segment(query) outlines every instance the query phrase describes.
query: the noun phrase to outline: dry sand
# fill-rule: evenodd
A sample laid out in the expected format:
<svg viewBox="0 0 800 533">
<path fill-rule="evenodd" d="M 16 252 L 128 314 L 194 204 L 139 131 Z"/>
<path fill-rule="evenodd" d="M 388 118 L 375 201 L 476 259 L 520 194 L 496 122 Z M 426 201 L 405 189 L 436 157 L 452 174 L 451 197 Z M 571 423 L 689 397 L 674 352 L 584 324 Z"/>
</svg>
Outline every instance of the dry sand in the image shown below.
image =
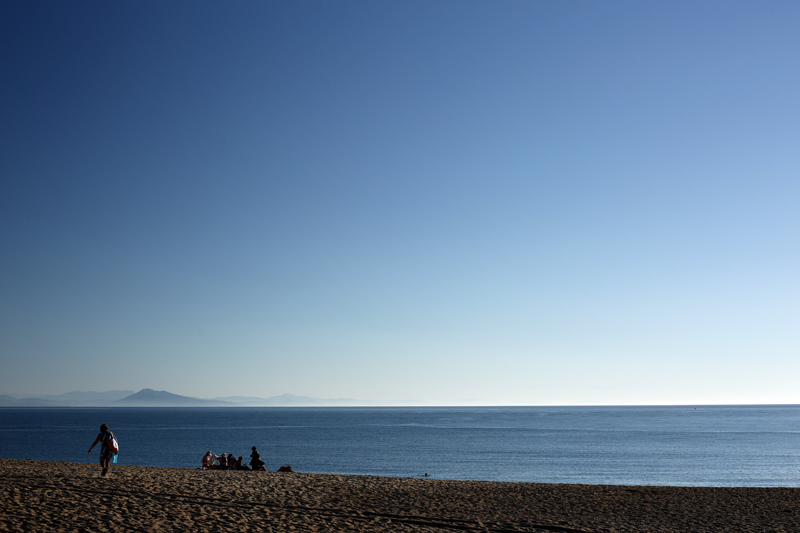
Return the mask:
<svg viewBox="0 0 800 533">
<path fill-rule="evenodd" d="M 458 481 L 292 473 L 215 471 L 113 465 L 108 477 L 101 477 L 98 465 L 0 459 L 0 531 L 61 532 L 245 532 L 254 531 L 299 532 L 345 531 L 406 532 L 490 531 L 495 532 L 748 532 L 776 531 L 800 532 L 800 488 L 695 488 L 600 486 Z"/>
</svg>

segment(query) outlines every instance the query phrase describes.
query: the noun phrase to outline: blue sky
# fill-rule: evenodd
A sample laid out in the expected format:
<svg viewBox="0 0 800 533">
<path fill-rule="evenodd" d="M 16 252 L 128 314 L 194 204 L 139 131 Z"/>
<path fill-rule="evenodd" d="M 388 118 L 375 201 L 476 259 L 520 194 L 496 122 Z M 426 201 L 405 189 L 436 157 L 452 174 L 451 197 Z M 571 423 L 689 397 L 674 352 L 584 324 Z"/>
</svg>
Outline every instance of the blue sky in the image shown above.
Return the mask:
<svg viewBox="0 0 800 533">
<path fill-rule="evenodd" d="M 800 5 L 793 2 L 595 2 L 336 2 L 4 2 L 0 8 L 0 103 L 0 294 L 0 392 L 20 396 L 71 391 L 154 388 L 197 397 L 298 395 L 439 404 L 601 404 L 800 403 L 800 282 L 800 149 Z"/>
</svg>

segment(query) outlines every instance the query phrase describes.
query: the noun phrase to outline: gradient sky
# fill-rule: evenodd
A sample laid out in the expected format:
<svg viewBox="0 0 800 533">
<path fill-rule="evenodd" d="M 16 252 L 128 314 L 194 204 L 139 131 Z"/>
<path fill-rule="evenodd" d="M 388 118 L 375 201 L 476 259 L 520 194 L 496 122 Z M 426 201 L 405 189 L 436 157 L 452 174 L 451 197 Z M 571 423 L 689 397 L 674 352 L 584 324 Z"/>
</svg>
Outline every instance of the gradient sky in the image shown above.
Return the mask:
<svg viewBox="0 0 800 533">
<path fill-rule="evenodd" d="M 62 2 L 6 1 L 0 4 L 0 247 L 0 393 L 25 396 L 73 391 L 152 388 L 197 397 L 299 395 L 440 404 L 613 404 L 800 403 L 800 4 L 794 1 L 544 2 L 412 1 L 314 2 Z"/>
</svg>

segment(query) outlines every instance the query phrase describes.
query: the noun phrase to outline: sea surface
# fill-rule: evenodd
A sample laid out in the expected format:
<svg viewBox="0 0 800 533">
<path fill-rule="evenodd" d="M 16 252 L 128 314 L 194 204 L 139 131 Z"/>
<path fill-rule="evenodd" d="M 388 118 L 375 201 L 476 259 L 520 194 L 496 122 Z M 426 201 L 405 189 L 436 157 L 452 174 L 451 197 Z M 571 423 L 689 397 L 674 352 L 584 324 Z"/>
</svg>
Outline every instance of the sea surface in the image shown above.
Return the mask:
<svg viewBox="0 0 800 533">
<path fill-rule="evenodd" d="M 99 446 L 90 456 L 87 452 L 102 422 L 108 424 L 120 442 L 119 464 L 189 468 L 198 468 L 205 451 L 243 456 L 248 463 L 251 446 L 257 446 L 270 471 L 287 464 L 299 472 L 347 474 L 465 480 L 624 485 L 800 487 L 800 406 L 682 406 L 678 407 L 508 407 L 242 408 L 0 408 L 0 457 L 90 463 L 98 461 Z"/>
</svg>

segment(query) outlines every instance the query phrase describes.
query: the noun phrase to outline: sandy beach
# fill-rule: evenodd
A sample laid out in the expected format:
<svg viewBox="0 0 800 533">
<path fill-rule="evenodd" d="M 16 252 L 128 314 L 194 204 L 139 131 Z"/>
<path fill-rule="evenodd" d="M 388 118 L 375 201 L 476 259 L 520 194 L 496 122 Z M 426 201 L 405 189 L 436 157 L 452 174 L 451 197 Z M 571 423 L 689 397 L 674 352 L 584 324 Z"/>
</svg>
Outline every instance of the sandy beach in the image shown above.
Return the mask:
<svg viewBox="0 0 800 533">
<path fill-rule="evenodd" d="M 98 465 L 0 459 L 0 531 L 63 532 L 181 531 L 204 532 L 321 532 L 325 531 L 410 532 L 474 531 L 509 532 L 716 532 L 800 531 L 800 488 L 691 488 L 565 485 L 373 477 L 317 474 L 179 469 L 114 465 L 108 477 L 101 477 Z"/>
</svg>

